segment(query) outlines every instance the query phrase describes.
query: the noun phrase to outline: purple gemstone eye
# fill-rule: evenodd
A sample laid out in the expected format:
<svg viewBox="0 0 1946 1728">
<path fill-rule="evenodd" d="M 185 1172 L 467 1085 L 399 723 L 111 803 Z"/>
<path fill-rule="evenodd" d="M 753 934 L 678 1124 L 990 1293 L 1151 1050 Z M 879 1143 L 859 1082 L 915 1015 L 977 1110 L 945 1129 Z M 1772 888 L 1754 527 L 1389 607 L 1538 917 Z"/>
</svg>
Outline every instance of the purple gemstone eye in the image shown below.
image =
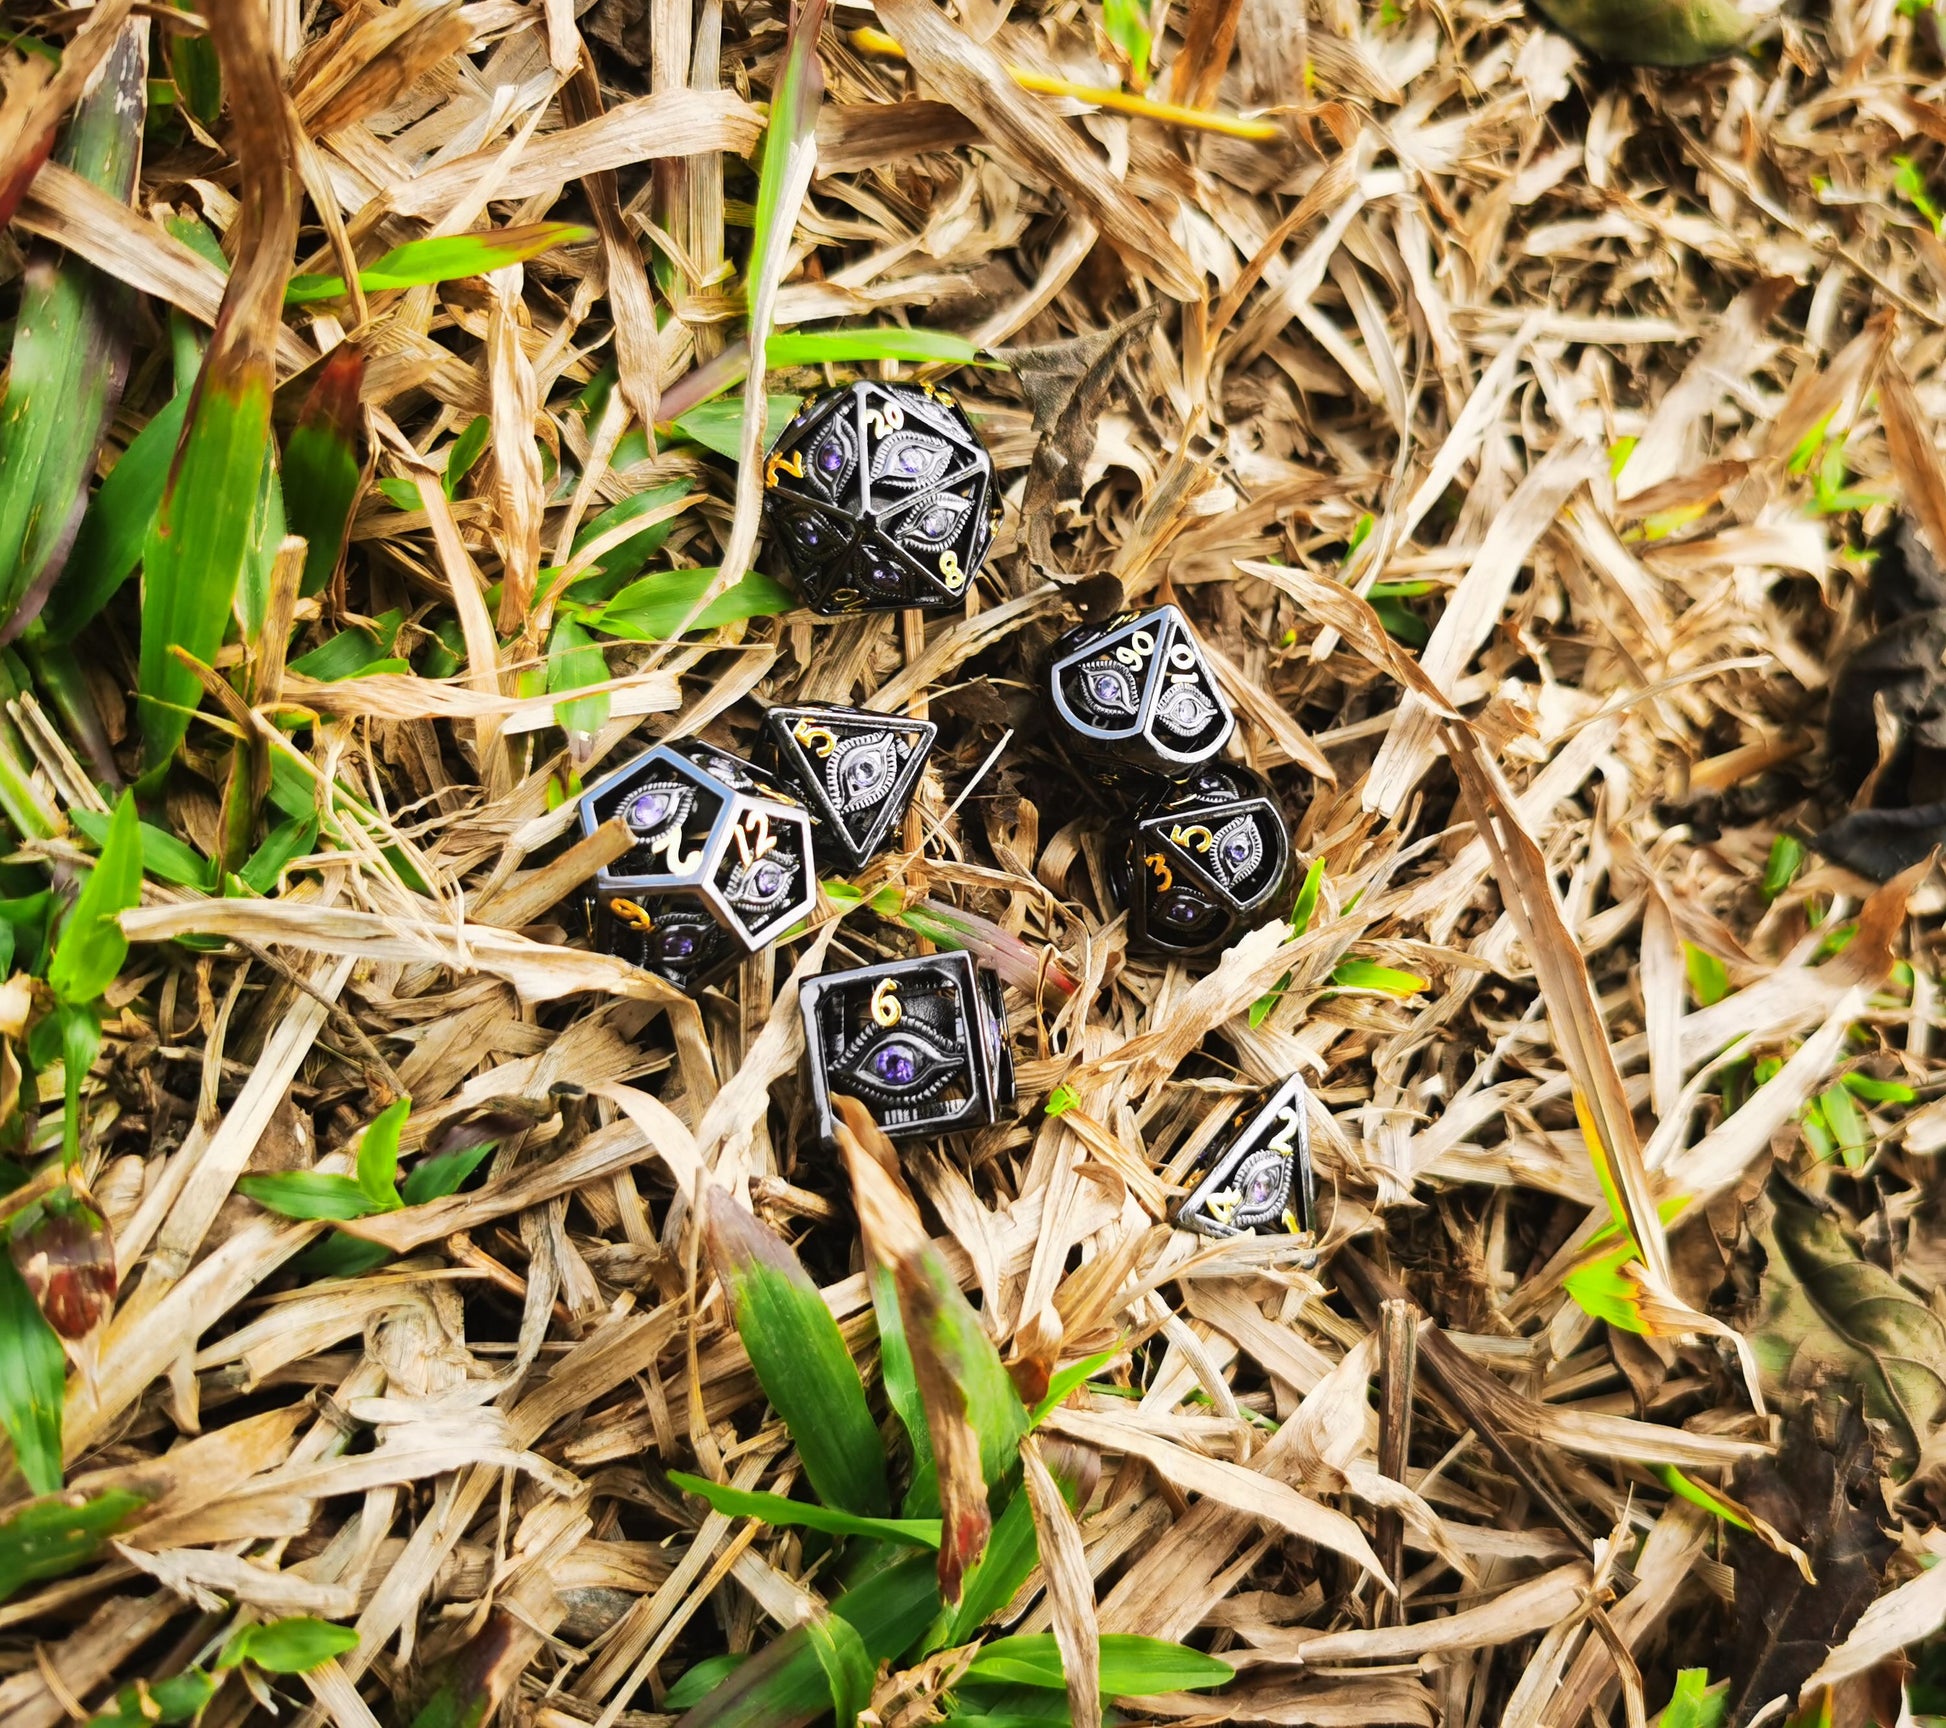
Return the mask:
<svg viewBox="0 0 1946 1728">
<path fill-rule="evenodd" d="M 889 1085 L 902 1087 L 911 1084 L 917 1074 L 917 1065 L 913 1052 L 907 1045 L 894 1042 L 882 1046 L 872 1059 L 872 1070 L 877 1077 Z"/>
<path fill-rule="evenodd" d="M 821 451 L 818 458 L 818 464 L 821 470 L 827 474 L 835 474 L 842 468 L 844 460 L 843 451 L 835 444 L 827 444 Z"/>
<path fill-rule="evenodd" d="M 681 961 L 691 958 L 696 951 L 697 943 L 695 935 L 687 930 L 677 928 L 664 930 L 660 935 L 659 950 L 664 961 Z"/>
<path fill-rule="evenodd" d="M 1246 1187 L 1246 1201 L 1253 1206 L 1262 1206 L 1270 1202 L 1275 1196 L 1278 1186 L 1274 1167 L 1266 1165 L 1253 1172 Z"/>
<path fill-rule="evenodd" d="M 777 893 L 783 884 L 782 873 L 776 865 L 766 862 L 758 867 L 753 878 L 753 886 L 759 896 L 767 898 Z"/>
<path fill-rule="evenodd" d="M 1231 862 L 1239 863 L 1246 859 L 1250 851 L 1248 838 L 1240 833 L 1232 836 L 1225 844 L 1224 855 Z"/>
<path fill-rule="evenodd" d="M 652 830 L 661 826 L 668 818 L 672 802 L 667 792 L 649 791 L 638 795 L 629 808 L 627 819 L 631 826 L 645 830 Z"/>
<path fill-rule="evenodd" d="M 943 539 L 950 531 L 951 523 L 950 514 L 942 507 L 935 507 L 926 514 L 920 525 L 920 532 L 925 538 L 933 540 Z"/>
<path fill-rule="evenodd" d="M 1104 674 L 1093 680 L 1093 693 L 1098 700 L 1107 703 L 1113 703 L 1119 699 L 1120 689 L 1119 683 L 1112 675 Z"/>
<path fill-rule="evenodd" d="M 922 471 L 926 463 L 926 453 L 915 445 L 909 445 L 900 453 L 899 465 L 906 474 L 916 474 Z"/>
<path fill-rule="evenodd" d="M 821 544 L 822 536 L 814 522 L 806 521 L 799 527 L 799 537 L 806 545 L 816 546 Z"/>
<path fill-rule="evenodd" d="M 1174 898 L 1167 902 L 1163 909 L 1164 916 L 1173 922 L 1181 924 L 1193 924 L 1200 917 L 1200 908 L 1192 901 L 1180 898 Z"/>
</svg>

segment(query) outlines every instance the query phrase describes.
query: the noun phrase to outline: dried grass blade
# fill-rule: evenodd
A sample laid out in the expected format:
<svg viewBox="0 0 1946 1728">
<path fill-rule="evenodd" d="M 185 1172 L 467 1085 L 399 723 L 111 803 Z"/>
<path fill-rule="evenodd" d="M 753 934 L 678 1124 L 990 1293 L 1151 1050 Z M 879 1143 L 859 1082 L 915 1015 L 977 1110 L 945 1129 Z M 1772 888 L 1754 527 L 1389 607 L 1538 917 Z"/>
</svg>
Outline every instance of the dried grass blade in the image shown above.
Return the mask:
<svg viewBox="0 0 1946 1728">
<path fill-rule="evenodd" d="M 1039 1441 L 1030 1435 L 1022 1444 L 1024 1488 L 1031 1507 L 1052 1613 L 1052 1626 L 1066 1681 L 1070 1723 L 1076 1728 L 1100 1728 L 1102 1713 L 1100 1674 L 1100 1632 L 1095 1609 L 1093 1577 L 1072 1510 L 1043 1459 Z"/>
<path fill-rule="evenodd" d="M 1909 377 L 1889 353 L 1880 370 L 1878 391 L 1880 411 L 1889 454 L 1907 509 L 1918 519 L 1936 556 L 1946 556 L 1946 466 L 1942 466 L 1936 443 Z"/>
<path fill-rule="evenodd" d="M 1545 1001 L 1558 1050 L 1572 1080 L 1596 1174 L 1617 1220 L 1633 1239 L 1653 1280 L 1666 1288 L 1673 1279 L 1662 1223 L 1632 1114 L 1585 961 L 1567 925 L 1543 854 L 1525 827 L 1475 733 L 1463 722 L 1448 721 L 1443 728 L 1454 768 L 1501 885 L 1503 903 L 1527 950 Z"/>
<path fill-rule="evenodd" d="M 974 121 L 994 147 L 1021 162 L 1030 172 L 1063 188 L 1076 206 L 1137 270 L 1176 300 L 1194 299 L 1202 289 L 1198 271 L 1158 217 L 1115 179 L 1100 159 L 1067 128 L 1021 93 L 1000 56 L 963 33 L 929 0 L 880 0 L 877 16 L 903 47 L 922 80 Z"/>
<path fill-rule="evenodd" d="M 50 154 L 61 118 L 80 100 L 89 80 L 116 42 L 133 8 L 133 0 L 100 0 L 63 52 L 58 66 L 49 77 L 41 61 L 29 59 L 9 74 L 4 100 L 0 102 L 0 229 L 10 222 L 27 189 Z"/>
</svg>

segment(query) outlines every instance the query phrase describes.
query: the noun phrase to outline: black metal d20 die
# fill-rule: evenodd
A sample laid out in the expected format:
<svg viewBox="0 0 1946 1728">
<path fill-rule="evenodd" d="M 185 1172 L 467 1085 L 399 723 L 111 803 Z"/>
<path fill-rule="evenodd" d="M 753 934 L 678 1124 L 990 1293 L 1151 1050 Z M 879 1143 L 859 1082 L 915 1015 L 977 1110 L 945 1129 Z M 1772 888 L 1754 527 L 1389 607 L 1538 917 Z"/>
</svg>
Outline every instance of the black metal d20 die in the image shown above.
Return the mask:
<svg viewBox="0 0 1946 1728">
<path fill-rule="evenodd" d="M 1286 1231 L 1300 1233 L 1316 1229 L 1316 1179 L 1310 1151 L 1307 1090 L 1301 1077 L 1294 1076 L 1272 1091 L 1255 1093 L 1234 1110 L 1227 1125 L 1217 1136 L 1200 1180 L 1176 1210 L 1174 1222 L 1180 1227 L 1218 1238 Z"/>
<path fill-rule="evenodd" d="M 1289 832 L 1269 786 L 1251 770 L 1215 763 L 1150 798 L 1132 814 L 1114 868 L 1114 881 L 1128 908 L 1130 945 L 1142 951 L 1191 956 L 1213 952 L 1258 920 L 1284 888 L 1291 856 Z"/>
<path fill-rule="evenodd" d="M 993 459 L 950 393 L 928 386 L 862 380 L 815 395 L 785 427 L 765 462 L 765 508 L 769 526 L 809 606 L 825 614 L 912 607 L 934 611 L 958 606 L 989 551 L 999 511 Z"/>
<path fill-rule="evenodd" d="M 861 1100 L 887 1135 L 895 1139 L 962 1131 L 992 1124 L 1015 1101 L 1014 1074 L 999 980 L 962 951 L 951 952 L 826 974 L 802 983 L 799 993 L 819 1136 L 828 1143 L 834 1138 L 833 1096 L 848 1095 Z"/>
<path fill-rule="evenodd" d="M 711 982 L 810 912 L 816 893 L 808 815 L 795 801 L 750 764 L 704 743 L 689 741 L 655 748 L 595 783 L 581 798 L 580 817 L 584 835 L 619 817 L 636 841 L 623 856 L 597 874 L 591 896 L 591 921 L 597 945 L 689 990 Z"/>
<path fill-rule="evenodd" d="M 908 807 L 938 730 L 931 722 L 862 710 L 816 706 L 770 708 L 765 718 L 766 739 L 782 774 L 802 796 L 812 816 L 814 841 L 820 858 L 853 871 L 863 866 L 881 847 Z"/>
<path fill-rule="evenodd" d="M 1218 755 L 1234 730 L 1234 716 L 1186 617 L 1172 604 L 1141 614 L 1124 614 L 1103 624 L 1083 625 L 1055 642 L 1049 664 L 1049 696 L 1064 746 L 1108 785 L 1133 780 L 1178 780 Z"/>
</svg>

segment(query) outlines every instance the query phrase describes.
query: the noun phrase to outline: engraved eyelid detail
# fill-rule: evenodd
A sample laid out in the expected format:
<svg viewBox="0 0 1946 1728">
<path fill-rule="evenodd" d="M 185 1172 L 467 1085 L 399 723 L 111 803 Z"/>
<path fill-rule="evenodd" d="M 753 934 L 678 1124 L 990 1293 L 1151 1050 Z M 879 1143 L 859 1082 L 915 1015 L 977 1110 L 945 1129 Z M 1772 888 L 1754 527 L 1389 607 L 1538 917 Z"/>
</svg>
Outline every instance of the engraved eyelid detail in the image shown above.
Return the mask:
<svg viewBox="0 0 1946 1728">
<path fill-rule="evenodd" d="M 916 487 L 930 484 L 941 478 L 952 461 L 954 453 L 951 447 L 931 434 L 908 429 L 893 432 L 878 445 L 873 454 L 871 473 L 874 480 L 887 480 Z"/>
</svg>

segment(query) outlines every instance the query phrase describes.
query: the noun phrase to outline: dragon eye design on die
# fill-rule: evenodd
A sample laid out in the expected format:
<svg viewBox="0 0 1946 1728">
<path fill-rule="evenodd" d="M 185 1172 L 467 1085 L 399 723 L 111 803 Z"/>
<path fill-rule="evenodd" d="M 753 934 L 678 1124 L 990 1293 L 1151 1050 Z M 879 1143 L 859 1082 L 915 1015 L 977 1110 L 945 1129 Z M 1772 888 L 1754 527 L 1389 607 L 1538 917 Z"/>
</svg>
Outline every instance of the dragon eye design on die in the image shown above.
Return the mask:
<svg viewBox="0 0 1946 1728">
<path fill-rule="evenodd" d="M 722 878 L 721 885 L 724 894 L 736 908 L 757 923 L 790 898 L 798 872 L 798 860 L 780 851 L 771 851 L 748 862 L 734 861 Z"/>
<path fill-rule="evenodd" d="M 818 491 L 831 498 L 839 497 L 850 477 L 857 460 L 855 433 L 843 414 L 830 416 L 804 455 L 805 479 Z"/>
<path fill-rule="evenodd" d="M 1135 675 L 1124 667 L 1104 658 L 1086 662 L 1080 670 L 1080 692 L 1083 700 L 1100 715 L 1116 719 L 1131 718 L 1138 712 L 1141 692 Z"/>
<path fill-rule="evenodd" d="M 1193 737 L 1203 731 L 1218 714 L 1217 706 L 1207 693 L 1195 683 L 1177 683 L 1166 686 L 1158 695 L 1153 709 L 1157 722 L 1167 730 L 1180 737 Z"/>
<path fill-rule="evenodd" d="M 1209 854 L 1211 866 L 1218 879 L 1227 886 L 1249 878 L 1263 861 L 1265 850 L 1264 837 L 1252 816 L 1244 815 L 1232 819 L 1217 830 Z"/>
<path fill-rule="evenodd" d="M 1291 1159 L 1286 1153 L 1266 1146 L 1251 1153 L 1237 1170 L 1223 1199 L 1229 1202 L 1227 1222 L 1238 1230 L 1259 1231 L 1281 1220 L 1289 1204 L 1291 1184 Z"/>
<path fill-rule="evenodd" d="M 843 816 L 877 805 L 886 795 L 898 774 L 898 752 L 892 735 L 880 732 L 841 741 L 825 764 L 824 778 L 834 809 Z"/>
<path fill-rule="evenodd" d="M 833 1091 L 857 1090 L 869 1105 L 914 1105 L 936 1098 L 964 1070 L 964 1057 L 939 1045 L 926 1027 L 907 1017 L 890 1030 L 871 1025 L 835 1056 L 828 1071 Z"/>
<path fill-rule="evenodd" d="M 929 434 L 912 430 L 891 433 L 877 445 L 872 457 L 871 474 L 874 481 L 886 481 L 916 488 L 932 484 L 943 477 L 951 466 L 953 451 L 943 441 Z"/>
</svg>

